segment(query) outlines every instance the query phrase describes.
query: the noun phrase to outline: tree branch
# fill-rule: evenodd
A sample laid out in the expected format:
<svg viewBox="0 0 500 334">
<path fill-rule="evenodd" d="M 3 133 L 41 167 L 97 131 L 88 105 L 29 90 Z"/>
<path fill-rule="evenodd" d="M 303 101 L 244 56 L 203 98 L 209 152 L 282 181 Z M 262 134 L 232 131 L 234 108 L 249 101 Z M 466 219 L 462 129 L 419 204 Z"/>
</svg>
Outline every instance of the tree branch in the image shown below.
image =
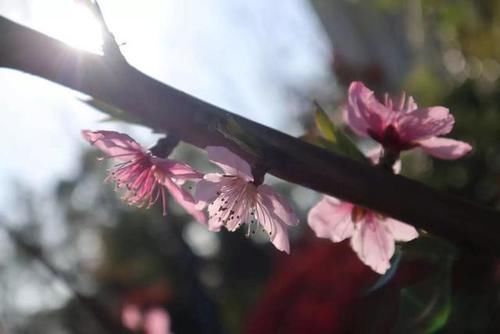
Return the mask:
<svg viewBox="0 0 500 334">
<path fill-rule="evenodd" d="M 105 55 L 113 57 L 115 61 L 119 61 L 126 62 L 126 60 L 122 54 L 120 48 L 113 34 L 109 28 L 104 17 L 100 6 L 97 0 L 80 0 L 81 3 L 88 8 L 99 22 L 101 26 L 103 35 L 103 51 Z"/>
<path fill-rule="evenodd" d="M 35 31 L 0 17 L 0 66 L 27 72 L 87 94 L 128 112 L 142 124 L 160 132 L 169 133 L 186 142 L 201 148 L 211 145 L 225 146 L 252 163 L 265 159 L 270 173 L 280 178 L 357 204 L 388 215 L 446 238 L 471 251 L 481 250 L 500 255 L 500 213 L 496 211 L 432 189 L 419 183 L 329 152 L 229 112 L 184 93 L 149 77 L 122 61 L 118 61 L 111 56 L 100 56 L 73 49 L 58 41 Z M 246 138 L 258 138 L 260 150 L 252 153 L 230 136 L 225 136 L 218 130 L 229 122 L 234 122 L 243 130 Z"/>
</svg>

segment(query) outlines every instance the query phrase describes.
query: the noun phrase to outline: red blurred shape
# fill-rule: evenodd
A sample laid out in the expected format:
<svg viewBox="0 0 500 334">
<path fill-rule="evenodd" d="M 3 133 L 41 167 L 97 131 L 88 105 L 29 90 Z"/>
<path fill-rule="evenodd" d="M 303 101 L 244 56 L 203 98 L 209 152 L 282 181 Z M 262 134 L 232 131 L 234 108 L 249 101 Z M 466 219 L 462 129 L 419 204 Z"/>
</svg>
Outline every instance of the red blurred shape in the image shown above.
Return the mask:
<svg viewBox="0 0 500 334">
<path fill-rule="evenodd" d="M 347 333 L 365 333 L 368 327 L 372 333 L 387 333 L 396 321 L 400 287 L 412 284 L 426 276 L 429 270 L 419 264 L 403 263 L 389 284 L 373 293 L 366 295 L 365 291 L 380 277 L 360 262 L 349 246 L 348 242 L 334 244 L 326 240 L 315 239 L 315 241 L 307 244 L 284 259 L 270 280 L 261 298 L 255 306 L 247 323 L 245 334 L 258 334 Z"/>
</svg>

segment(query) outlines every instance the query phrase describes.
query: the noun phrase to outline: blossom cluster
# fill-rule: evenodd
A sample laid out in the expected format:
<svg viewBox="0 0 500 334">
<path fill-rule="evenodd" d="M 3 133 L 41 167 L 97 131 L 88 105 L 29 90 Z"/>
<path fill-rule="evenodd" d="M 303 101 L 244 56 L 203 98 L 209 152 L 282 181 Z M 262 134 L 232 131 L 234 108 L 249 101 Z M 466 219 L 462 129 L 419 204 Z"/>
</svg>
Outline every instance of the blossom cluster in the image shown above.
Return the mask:
<svg viewBox="0 0 500 334">
<path fill-rule="evenodd" d="M 209 160 L 220 168 L 219 173 L 201 173 L 185 163 L 157 156 L 142 147 L 128 135 L 112 131 L 95 131 L 83 130 L 83 137 L 109 157 L 119 163 L 110 169 L 107 179 L 115 181 L 117 189 L 124 189 L 123 200 L 128 204 L 140 207 L 150 207 L 160 199 L 166 214 L 167 192 L 190 214 L 199 222 L 207 225 L 210 231 L 220 231 L 222 227 L 234 232 L 243 225 L 247 225 L 247 235 L 254 233 L 259 227 L 269 235 L 270 240 L 277 249 L 289 253 L 290 249 L 287 227 L 298 225 L 299 220 L 288 202 L 268 185 L 263 184 L 262 168 L 252 165 L 225 147 L 209 146 L 205 149 Z M 370 137 L 382 146 L 370 158 L 375 165 L 389 162 L 391 169 L 398 171 L 398 156 L 401 151 L 418 148 L 434 157 L 445 159 L 458 159 L 472 150 L 470 144 L 443 137 L 453 129 L 454 118 L 445 107 L 419 108 L 412 97 L 407 97 L 403 94 L 399 99 L 392 99 L 387 96 L 380 102 L 372 92 L 360 82 L 353 82 L 349 89 L 345 120 L 354 133 L 362 137 Z M 317 236 L 339 242 L 349 238 L 352 248 L 363 262 L 381 275 L 390 267 L 390 260 L 394 253 L 396 241 L 408 241 L 418 237 L 418 232 L 414 227 L 363 207 L 325 195 L 309 212 L 308 223 Z M 185 181 L 196 182 L 194 195 L 183 188 Z"/>
<path fill-rule="evenodd" d="M 472 150 L 470 144 L 440 136 L 448 134 L 453 129 L 454 119 L 447 109 L 440 106 L 424 108 L 419 108 L 412 97 L 406 97 L 404 93 L 399 99 L 393 100 L 386 95 L 383 102 L 377 100 L 373 92 L 359 82 L 354 82 L 349 86 L 347 107 L 344 114 L 346 123 L 354 133 L 362 137 L 370 137 L 381 145 L 381 156 L 371 156 L 370 158 L 374 164 L 383 163 L 384 157 L 391 157 L 392 168 L 395 173 L 399 172 L 397 157 L 401 151 L 418 147 L 432 156 L 443 159 L 458 159 Z M 419 235 L 414 227 L 363 207 L 328 196 L 324 196 L 309 212 L 308 223 L 318 237 L 327 238 L 334 242 L 339 242 L 349 238 L 351 246 L 361 260 L 376 272 L 382 274 L 389 269 L 391 259 L 395 251 L 395 241 L 411 241 Z"/>
<path fill-rule="evenodd" d="M 169 313 L 160 307 L 156 307 L 143 311 L 136 305 L 132 304 L 128 304 L 123 307 L 121 315 L 122 324 L 128 329 L 135 332 L 138 331 L 145 334 L 171 334 L 171 321 Z"/>
<path fill-rule="evenodd" d="M 150 207 L 161 198 L 164 215 L 166 211 L 166 196 L 167 190 L 177 202 L 200 223 L 207 224 L 210 230 L 219 231 L 223 226 L 230 231 L 234 231 L 244 224 L 248 225 L 248 234 L 255 232 L 258 223 L 268 235 L 271 241 L 277 249 L 288 253 L 290 249 L 287 230 L 287 226 L 298 225 L 298 219 L 288 203 L 270 187 L 255 180 L 251 167 L 247 162 L 224 147 L 209 146 L 206 149 L 209 160 L 221 168 L 221 173 L 201 174 L 185 163 L 155 156 L 152 152 L 144 149 L 128 135 L 112 131 L 94 131 L 84 130 L 82 134 L 86 140 L 106 154 L 108 158 L 116 159 L 119 163 L 109 170 L 108 179 L 114 180 L 118 189 L 124 188 L 125 192 L 122 198 L 128 204 L 140 207 Z M 181 187 L 188 180 L 198 182 L 194 196 Z M 208 219 L 204 212 L 204 208 L 208 208 Z"/>
</svg>

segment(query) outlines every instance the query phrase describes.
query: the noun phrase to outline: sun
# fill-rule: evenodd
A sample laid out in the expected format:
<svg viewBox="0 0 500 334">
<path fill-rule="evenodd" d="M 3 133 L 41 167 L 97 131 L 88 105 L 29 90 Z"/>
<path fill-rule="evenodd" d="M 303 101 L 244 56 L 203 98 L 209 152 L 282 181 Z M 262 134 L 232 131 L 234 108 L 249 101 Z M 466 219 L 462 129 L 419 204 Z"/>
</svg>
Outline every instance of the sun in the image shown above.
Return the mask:
<svg viewBox="0 0 500 334">
<path fill-rule="evenodd" d="M 58 1 L 52 6 L 44 6 L 42 10 L 46 13 L 37 12 L 41 15 L 41 21 L 38 22 L 41 30 L 73 47 L 98 54 L 102 54 L 102 48 L 103 40 L 101 24 L 89 9 L 85 6 L 75 1 Z"/>
</svg>

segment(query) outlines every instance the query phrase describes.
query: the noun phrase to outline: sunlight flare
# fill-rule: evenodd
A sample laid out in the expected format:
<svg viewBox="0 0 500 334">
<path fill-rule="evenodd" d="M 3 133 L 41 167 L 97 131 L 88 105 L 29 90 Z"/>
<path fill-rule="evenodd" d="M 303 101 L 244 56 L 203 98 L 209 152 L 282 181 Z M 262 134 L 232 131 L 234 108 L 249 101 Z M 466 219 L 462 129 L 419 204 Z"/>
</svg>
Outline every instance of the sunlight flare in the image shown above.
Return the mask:
<svg viewBox="0 0 500 334">
<path fill-rule="evenodd" d="M 40 29 L 46 32 L 56 38 L 61 40 L 71 46 L 76 48 L 95 53 L 102 54 L 102 47 L 103 41 L 101 24 L 93 14 L 90 9 L 76 1 L 59 1 L 49 6 L 43 6 L 43 21 L 39 23 Z"/>
</svg>

